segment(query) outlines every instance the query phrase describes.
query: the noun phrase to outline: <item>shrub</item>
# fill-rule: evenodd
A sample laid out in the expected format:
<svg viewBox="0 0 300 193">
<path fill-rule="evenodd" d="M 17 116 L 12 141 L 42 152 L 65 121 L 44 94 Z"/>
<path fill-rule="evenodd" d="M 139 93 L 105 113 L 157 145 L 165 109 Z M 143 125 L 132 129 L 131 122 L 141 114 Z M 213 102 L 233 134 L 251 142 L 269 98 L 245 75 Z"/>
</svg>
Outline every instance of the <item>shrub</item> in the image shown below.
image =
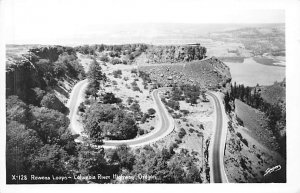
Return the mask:
<svg viewBox="0 0 300 193">
<path fill-rule="evenodd" d="M 178 119 L 182 117 L 182 115 L 180 114 L 174 113 L 173 116 L 173 118 Z"/>
<path fill-rule="evenodd" d="M 241 134 L 241 132 L 240 134 L 238 131 L 236 135 L 241 139 L 243 138 Z"/>
<path fill-rule="evenodd" d="M 83 102 L 81 103 L 80 104 L 78 108 L 79 111 L 81 112 L 85 112 L 86 107 L 85 106 Z"/>
<path fill-rule="evenodd" d="M 131 73 L 137 74 L 137 69 L 133 69 L 132 68 Z"/>
<path fill-rule="evenodd" d="M 193 133 L 195 130 L 191 128 L 189 130 L 190 133 Z"/>
<path fill-rule="evenodd" d="M 186 118 L 182 118 L 183 123 L 184 122 L 187 122 L 187 119 Z"/>
<path fill-rule="evenodd" d="M 109 61 L 109 58 L 108 57 L 104 55 L 105 56 L 101 56 L 100 59 L 99 57 L 100 61 L 107 62 Z"/>
<path fill-rule="evenodd" d="M 91 103 L 92 102 L 88 99 L 87 99 L 83 102 L 87 105 L 90 105 Z"/>
<path fill-rule="evenodd" d="M 117 71 L 113 71 L 113 74 L 114 78 L 120 78 L 122 74 L 122 71 L 120 70 L 115 70 Z"/>
<path fill-rule="evenodd" d="M 114 85 L 118 85 L 117 81 L 115 80 L 113 80 L 112 83 Z"/>
<path fill-rule="evenodd" d="M 139 129 L 138 133 L 140 134 L 138 135 L 142 135 L 146 132 L 142 129 Z"/>
<path fill-rule="evenodd" d="M 148 113 L 150 116 L 156 113 L 155 109 L 151 108 L 149 108 L 148 111 Z"/>
<path fill-rule="evenodd" d="M 244 126 L 244 124 L 242 120 L 237 116 L 236 115 L 236 119 L 239 125 Z"/>
<path fill-rule="evenodd" d="M 241 141 L 248 147 L 248 142 L 244 137 Z"/>
<path fill-rule="evenodd" d="M 180 110 L 180 112 L 182 112 L 185 116 L 190 113 L 189 112 L 189 111 L 184 109 L 185 110 Z"/>
<path fill-rule="evenodd" d="M 132 105 L 130 104 L 133 103 L 133 97 L 128 97 L 127 101 L 128 105 Z"/>
<path fill-rule="evenodd" d="M 141 123 L 145 123 L 147 119 L 149 116 L 146 112 L 141 119 Z"/>
<path fill-rule="evenodd" d="M 177 138 L 175 140 L 177 144 L 181 144 L 182 142 L 182 140 Z"/>
<path fill-rule="evenodd" d="M 178 101 L 173 101 L 175 100 L 170 99 L 167 103 L 168 106 L 175 110 L 179 110 L 180 106 Z"/>
<path fill-rule="evenodd" d="M 200 124 L 199 127 L 200 129 L 204 130 L 204 128 L 203 124 Z"/>
<path fill-rule="evenodd" d="M 103 97 L 103 103 L 106 104 L 120 103 L 122 100 L 120 98 L 114 97 L 116 96 L 112 93 L 105 93 Z"/>
<path fill-rule="evenodd" d="M 137 86 L 137 85 L 136 81 L 134 81 L 131 83 L 132 87 Z"/>
<path fill-rule="evenodd" d="M 127 60 L 122 60 L 122 63 L 126 65 L 127 64 L 128 64 Z"/>
<path fill-rule="evenodd" d="M 241 133 L 237 132 L 237 134 L 236 134 L 244 144 L 248 147 L 248 141 L 244 138 L 242 137 Z"/>
<path fill-rule="evenodd" d="M 178 136 L 181 140 L 186 134 L 186 133 L 185 129 L 181 128 L 179 134 L 178 132 Z"/>
<path fill-rule="evenodd" d="M 152 126 L 151 125 L 150 130 L 154 130 L 154 126 Z"/>
<path fill-rule="evenodd" d="M 132 90 L 135 91 L 141 91 L 139 87 L 137 86 L 133 86 Z"/>
<path fill-rule="evenodd" d="M 113 65 L 118 64 L 122 64 L 122 61 L 118 58 L 115 58 L 111 59 L 111 62 Z"/>
<path fill-rule="evenodd" d="M 139 104 L 135 102 L 136 103 L 133 103 L 130 107 L 130 108 L 133 112 L 137 113 L 141 112 L 140 105 Z"/>
<path fill-rule="evenodd" d="M 175 111 L 171 109 L 168 109 L 169 114 L 170 113 L 173 113 Z"/>
</svg>

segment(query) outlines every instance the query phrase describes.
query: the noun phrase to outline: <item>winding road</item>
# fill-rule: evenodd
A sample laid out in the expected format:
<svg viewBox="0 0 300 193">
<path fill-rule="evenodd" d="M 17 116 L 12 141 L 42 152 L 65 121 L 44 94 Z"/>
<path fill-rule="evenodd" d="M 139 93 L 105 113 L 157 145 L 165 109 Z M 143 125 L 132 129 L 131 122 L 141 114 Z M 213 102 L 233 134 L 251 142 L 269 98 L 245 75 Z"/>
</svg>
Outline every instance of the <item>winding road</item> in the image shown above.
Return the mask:
<svg viewBox="0 0 300 193">
<path fill-rule="evenodd" d="M 216 96 L 216 94 L 212 92 L 207 92 L 208 95 L 213 99 L 215 106 L 216 117 L 215 128 L 212 139 L 212 148 L 210 152 L 211 177 L 211 181 L 215 183 L 224 183 L 228 182 L 225 172 L 223 159 L 224 155 L 225 146 L 226 138 L 226 128 L 223 123 L 223 114 L 225 113 L 224 108 L 221 108 L 220 98 Z M 160 91 L 167 88 L 161 88 L 153 91 L 151 94 L 155 104 L 155 107 L 157 111 L 159 120 L 157 125 L 155 129 L 151 132 L 135 139 L 125 140 L 113 140 L 103 141 L 104 143 L 103 148 L 115 148 L 121 144 L 126 144 L 131 147 L 136 147 L 141 146 L 152 143 L 159 140 L 163 138 L 173 131 L 175 126 L 173 118 L 170 115 L 160 99 L 159 94 Z M 75 85 L 70 95 L 70 98 L 67 105 L 70 110 L 69 116 L 71 129 L 72 133 L 82 135 L 83 127 L 78 120 L 79 116 L 77 112 L 78 107 L 84 99 L 84 91 L 88 83 L 88 80 L 82 80 Z"/>
<path fill-rule="evenodd" d="M 211 159 L 211 178 L 213 183 L 228 183 L 228 180 L 225 172 L 224 163 L 224 157 L 226 138 L 226 129 L 227 131 L 226 125 L 223 124 L 223 114 L 225 114 L 224 110 L 225 109 L 221 108 L 221 102 L 220 104 L 221 99 L 217 97 L 214 93 L 210 92 L 207 92 L 208 95 L 211 96 L 214 101 L 216 113 L 215 130 L 213 134 L 212 140 L 211 145 L 212 143 L 212 148 L 210 153 Z"/>
<path fill-rule="evenodd" d="M 164 90 L 167 88 L 160 88 L 155 90 L 151 94 L 153 100 L 154 100 L 156 111 L 157 111 L 159 120 L 158 123 L 153 131 L 147 134 L 137 138 L 128 140 L 104 140 L 104 145 L 101 147 L 108 148 L 115 148 L 121 144 L 125 144 L 131 147 L 141 146 L 152 143 L 159 140 L 163 138 L 173 131 L 174 127 L 175 127 L 173 118 L 168 114 L 167 110 L 160 99 L 159 94 L 160 90 Z M 78 121 L 79 117 L 77 113 L 79 104 L 84 101 L 84 91 L 88 83 L 88 80 L 82 80 L 75 85 L 70 95 L 70 99 L 67 105 L 69 107 L 70 111 L 69 115 L 71 130 L 73 134 L 77 134 L 82 135 L 83 130 L 83 126 Z"/>
</svg>

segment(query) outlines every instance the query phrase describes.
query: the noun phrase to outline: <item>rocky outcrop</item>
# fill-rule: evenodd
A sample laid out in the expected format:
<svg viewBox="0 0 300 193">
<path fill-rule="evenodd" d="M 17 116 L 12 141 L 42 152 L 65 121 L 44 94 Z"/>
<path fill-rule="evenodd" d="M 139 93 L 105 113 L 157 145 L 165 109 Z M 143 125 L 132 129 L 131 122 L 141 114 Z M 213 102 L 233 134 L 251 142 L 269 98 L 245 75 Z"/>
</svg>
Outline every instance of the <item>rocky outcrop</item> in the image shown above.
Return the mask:
<svg viewBox="0 0 300 193">
<path fill-rule="evenodd" d="M 163 46 L 149 46 L 146 52 L 147 63 L 171 63 L 187 61 L 198 60 L 205 58 L 206 50 L 206 48 L 201 46 L 200 44 L 193 44 L 195 45 L 191 45 Z"/>
</svg>

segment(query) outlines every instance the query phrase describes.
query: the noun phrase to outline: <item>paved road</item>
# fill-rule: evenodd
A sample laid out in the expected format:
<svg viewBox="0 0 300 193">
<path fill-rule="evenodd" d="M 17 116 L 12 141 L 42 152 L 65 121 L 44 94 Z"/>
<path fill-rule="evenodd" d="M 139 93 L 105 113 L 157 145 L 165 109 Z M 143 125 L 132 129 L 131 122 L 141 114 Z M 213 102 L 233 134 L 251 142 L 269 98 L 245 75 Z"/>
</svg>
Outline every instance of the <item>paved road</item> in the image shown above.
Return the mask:
<svg viewBox="0 0 300 193">
<path fill-rule="evenodd" d="M 81 133 L 83 130 L 82 125 L 79 124 L 77 120 L 78 116 L 77 113 L 78 107 L 83 100 L 84 99 L 83 94 L 84 96 L 84 90 L 86 87 L 88 83 L 88 81 L 86 78 L 85 80 L 79 81 L 74 87 L 71 92 L 69 102 L 68 100 L 67 106 L 69 109 L 70 110 L 69 115 L 71 130 L 73 134 L 81 134 Z"/>
<path fill-rule="evenodd" d="M 159 119 L 158 123 L 153 131 L 147 134 L 142 136 L 135 139 L 127 140 L 113 140 L 103 141 L 104 143 L 103 148 L 114 148 L 121 144 L 126 144 L 131 147 L 141 146 L 144 145 L 149 144 L 161 139 L 166 136 L 173 131 L 174 127 L 174 121 L 167 111 L 164 105 L 161 101 L 159 95 L 159 91 L 166 89 L 167 88 L 161 88 L 153 91 L 151 94 L 155 104 Z M 70 111 L 69 116 L 71 129 L 73 134 L 78 134 L 82 135 L 83 128 L 81 124 L 76 120 L 78 119 L 77 110 L 80 103 L 82 102 L 83 98 L 81 95 L 83 95 L 85 87 L 87 86 L 87 80 L 84 80 L 77 83 L 74 87 L 70 95 L 70 99 L 67 106 L 69 107 Z"/>
<path fill-rule="evenodd" d="M 212 142 L 213 140 L 212 154 L 210 154 L 212 157 L 212 164 L 211 168 L 213 176 L 211 178 L 213 183 L 227 183 L 228 181 L 225 173 L 224 164 L 223 159 L 224 161 L 224 152 L 226 137 L 226 132 L 224 132 L 223 127 L 223 120 L 222 111 L 219 99 L 212 93 L 208 91 L 208 95 L 210 95 L 213 99 L 215 104 L 216 110 L 216 119 L 214 136 Z"/>
</svg>

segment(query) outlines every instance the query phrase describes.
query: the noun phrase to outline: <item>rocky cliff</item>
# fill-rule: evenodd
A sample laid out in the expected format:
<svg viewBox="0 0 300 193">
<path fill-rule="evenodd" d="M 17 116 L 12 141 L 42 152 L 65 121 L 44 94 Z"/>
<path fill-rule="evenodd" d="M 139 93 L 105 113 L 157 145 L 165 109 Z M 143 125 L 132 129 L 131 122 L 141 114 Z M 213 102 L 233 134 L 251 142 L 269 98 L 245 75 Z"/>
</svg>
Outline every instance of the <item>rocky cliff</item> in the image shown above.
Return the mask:
<svg viewBox="0 0 300 193">
<path fill-rule="evenodd" d="M 201 46 L 200 44 L 192 44 L 194 45 L 190 45 L 162 46 L 148 46 L 148 48 L 146 52 L 147 63 L 161 63 L 172 62 L 170 63 L 188 61 L 196 60 L 200 60 L 204 58 L 206 53 L 206 48 Z"/>
</svg>

